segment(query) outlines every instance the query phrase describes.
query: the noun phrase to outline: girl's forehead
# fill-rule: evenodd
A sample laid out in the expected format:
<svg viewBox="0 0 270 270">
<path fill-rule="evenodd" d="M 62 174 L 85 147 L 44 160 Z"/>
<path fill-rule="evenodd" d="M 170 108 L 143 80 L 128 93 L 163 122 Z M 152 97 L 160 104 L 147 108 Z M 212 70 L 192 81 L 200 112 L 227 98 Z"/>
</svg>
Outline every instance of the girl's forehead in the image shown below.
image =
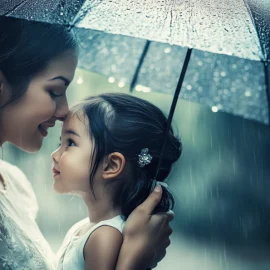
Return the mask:
<svg viewBox="0 0 270 270">
<path fill-rule="evenodd" d="M 83 132 L 88 130 L 88 121 L 87 119 L 82 112 L 78 112 L 74 113 L 75 112 L 70 112 L 64 121 L 63 125 L 63 129 L 73 129 L 80 130 Z"/>
</svg>

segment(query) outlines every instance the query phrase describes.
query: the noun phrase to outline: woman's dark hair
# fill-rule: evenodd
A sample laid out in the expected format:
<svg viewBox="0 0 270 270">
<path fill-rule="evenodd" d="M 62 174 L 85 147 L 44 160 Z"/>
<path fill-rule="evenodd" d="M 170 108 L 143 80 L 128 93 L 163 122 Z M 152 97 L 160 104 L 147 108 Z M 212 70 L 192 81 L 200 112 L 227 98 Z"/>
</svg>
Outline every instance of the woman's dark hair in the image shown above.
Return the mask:
<svg viewBox="0 0 270 270">
<path fill-rule="evenodd" d="M 77 114 L 78 118 L 81 111 L 89 122 L 89 133 L 94 142 L 95 148 L 92 155 L 95 159 L 90 176 L 90 184 L 93 194 L 93 179 L 99 164 L 103 158 L 113 152 L 119 152 L 124 155 L 126 162 L 131 169 L 131 176 L 126 181 L 122 181 L 117 189 L 113 199 L 114 206 L 121 206 L 122 215 L 126 217 L 140 204 L 145 200 L 150 193 L 154 177 L 155 179 L 158 164 L 163 143 L 167 124 L 167 119 L 163 113 L 159 108 L 147 101 L 130 95 L 118 93 L 110 93 L 90 97 L 71 108 L 71 113 Z M 171 126 L 169 133 L 158 176 L 157 181 L 164 181 L 170 173 L 172 165 L 180 156 L 182 151 L 182 145 L 180 140 L 174 136 Z M 163 191 L 161 202 L 155 210 L 158 211 L 167 211 L 174 207 L 174 200 L 172 195 L 167 188 L 162 187 Z M 151 163 L 141 168 L 138 165 L 138 156 L 143 148 L 149 148 L 149 153 L 152 157 Z"/>
<path fill-rule="evenodd" d="M 12 88 L 12 95 L 8 103 L 10 103 L 22 96 L 27 89 L 30 82 L 34 75 L 46 68 L 48 62 L 67 50 L 72 50 L 77 52 L 77 43 L 74 35 L 63 26 L 37 22 L 32 22 L 25 20 L 12 18 L 8 17 L 0 16 L 0 69 L 8 81 Z"/>
</svg>

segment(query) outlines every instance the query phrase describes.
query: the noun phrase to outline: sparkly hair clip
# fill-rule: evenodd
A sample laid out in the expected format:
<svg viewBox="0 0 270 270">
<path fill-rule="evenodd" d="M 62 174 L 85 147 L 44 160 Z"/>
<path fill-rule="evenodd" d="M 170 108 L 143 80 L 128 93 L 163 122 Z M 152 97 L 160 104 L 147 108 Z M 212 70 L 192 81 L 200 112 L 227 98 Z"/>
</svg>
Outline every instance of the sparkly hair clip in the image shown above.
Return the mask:
<svg viewBox="0 0 270 270">
<path fill-rule="evenodd" d="M 144 148 L 140 151 L 142 152 L 137 156 L 139 157 L 138 162 L 139 167 L 143 168 L 146 165 L 150 164 L 152 159 L 152 156 L 148 153 L 149 149 L 148 148 Z"/>
</svg>

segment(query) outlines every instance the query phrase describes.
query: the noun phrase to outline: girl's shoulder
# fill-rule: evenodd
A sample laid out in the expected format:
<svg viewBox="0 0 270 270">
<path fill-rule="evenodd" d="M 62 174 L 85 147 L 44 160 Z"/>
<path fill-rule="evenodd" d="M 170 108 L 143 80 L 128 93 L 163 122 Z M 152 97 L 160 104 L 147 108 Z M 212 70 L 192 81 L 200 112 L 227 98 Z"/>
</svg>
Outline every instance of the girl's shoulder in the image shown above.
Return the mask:
<svg viewBox="0 0 270 270">
<path fill-rule="evenodd" d="M 86 267 L 90 266 L 94 269 L 109 269 L 112 265 L 116 265 L 120 249 L 123 241 L 122 230 L 124 223 L 120 216 L 114 218 L 100 223 L 98 227 L 92 232 L 90 236 L 87 240 L 85 244 L 83 252 L 85 260 Z"/>
</svg>

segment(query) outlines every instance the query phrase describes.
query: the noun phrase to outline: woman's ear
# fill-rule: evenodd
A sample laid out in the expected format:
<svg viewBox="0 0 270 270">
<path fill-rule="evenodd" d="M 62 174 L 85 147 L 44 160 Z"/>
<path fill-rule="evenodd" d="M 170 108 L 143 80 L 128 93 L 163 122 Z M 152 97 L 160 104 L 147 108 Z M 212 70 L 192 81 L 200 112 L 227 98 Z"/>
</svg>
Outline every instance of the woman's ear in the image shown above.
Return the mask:
<svg viewBox="0 0 270 270">
<path fill-rule="evenodd" d="M 5 77 L 0 69 L 0 96 L 3 92 L 4 82 Z"/>
<path fill-rule="evenodd" d="M 11 89 L 9 84 L 6 79 L 6 78 L 1 70 L 0 71 L 0 106 L 3 105 L 8 102 L 9 98 L 9 97 L 11 93 L 10 89 Z"/>
<path fill-rule="evenodd" d="M 125 158 L 121 153 L 117 152 L 112 152 L 114 153 L 109 154 L 105 160 L 104 161 L 103 166 L 103 170 L 102 175 L 103 179 L 109 180 L 114 178 L 118 176 L 123 172 L 125 165 Z"/>
</svg>

